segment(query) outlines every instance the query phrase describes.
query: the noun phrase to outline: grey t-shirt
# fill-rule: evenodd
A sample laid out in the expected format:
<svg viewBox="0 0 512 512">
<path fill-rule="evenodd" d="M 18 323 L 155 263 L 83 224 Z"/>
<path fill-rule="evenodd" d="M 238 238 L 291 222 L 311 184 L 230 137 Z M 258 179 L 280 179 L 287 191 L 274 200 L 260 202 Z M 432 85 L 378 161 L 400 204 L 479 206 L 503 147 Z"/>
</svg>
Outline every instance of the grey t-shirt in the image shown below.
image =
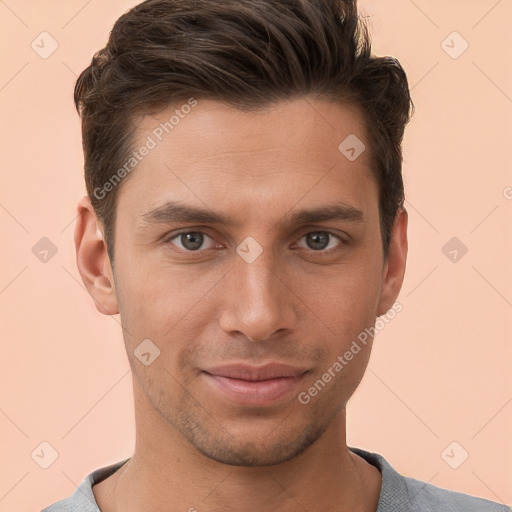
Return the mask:
<svg viewBox="0 0 512 512">
<path fill-rule="evenodd" d="M 408 477 L 404 477 L 394 470 L 388 462 L 379 454 L 368 452 L 362 449 L 349 447 L 351 451 L 360 456 L 379 469 L 382 475 L 382 483 L 379 498 L 377 512 L 512 512 L 512 508 L 506 505 L 448 490 Z M 92 486 L 110 476 L 129 460 L 128 458 L 115 464 L 98 469 L 87 476 L 80 484 L 72 495 L 49 506 L 40 512 L 100 512 L 92 490 Z"/>
</svg>

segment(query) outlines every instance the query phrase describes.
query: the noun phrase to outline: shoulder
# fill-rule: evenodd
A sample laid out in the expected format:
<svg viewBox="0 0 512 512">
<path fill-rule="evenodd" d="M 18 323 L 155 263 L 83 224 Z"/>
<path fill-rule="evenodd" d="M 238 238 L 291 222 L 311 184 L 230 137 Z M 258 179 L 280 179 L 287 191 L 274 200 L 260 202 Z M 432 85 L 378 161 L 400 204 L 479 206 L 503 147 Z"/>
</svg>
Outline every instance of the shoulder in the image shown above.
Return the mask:
<svg viewBox="0 0 512 512">
<path fill-rule="evenodd" d="M 101 512 L 96 502 L 92 488 L 94 485 L 102 481 L 111 475 L 130 459 L 127 459 L 105 467 L 96 470 L 84 478 L 80 484 L 71 495 L 45 508 L 40 512 Z"/>
<path fill-rule="evenodd" d="M 349 447 L 351 451 L 379 469 L 382 476 L 382 481 L 377 512 L 495 512 L 512 512 L 512 508 L 506 505 L 497 503 L 470 495 L 441 488 L 431 484 L 409 477 L 403 476 L 396 471 L 382 455 L 356 448 Z"/>
<path fill-rule="evenodd" d="M 412 511 L 417 512 L 425 512 L 435 510 L 439 512 L 512 512 L 512 508 L 505 505 L 459 492 L 449 490 L 409 477 L 402 477 L 406 484 Z"/>
<path fill-rule="evenodd" d="M 78 512 L 78 509 L 73 505 L 71 497 L 68 497 L 57 502 L 43 509 L 41 512 Z M 85 512 L 89 512 L 92 510 L 83 509 L 79 509 Z M 96 512 L 96 509 L 93 508 L 92 511 Z"/>
</svg>

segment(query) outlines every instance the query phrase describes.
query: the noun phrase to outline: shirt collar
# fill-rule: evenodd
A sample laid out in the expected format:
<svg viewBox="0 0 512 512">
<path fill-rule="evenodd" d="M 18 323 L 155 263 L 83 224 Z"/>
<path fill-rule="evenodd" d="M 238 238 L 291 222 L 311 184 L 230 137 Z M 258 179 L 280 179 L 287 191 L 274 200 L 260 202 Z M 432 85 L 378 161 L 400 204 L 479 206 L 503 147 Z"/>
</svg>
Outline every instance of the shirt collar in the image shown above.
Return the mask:
<svg viewBox="0 0 512 512">
<path fill-rule="evenodd" d="M 403 476 L 396 472 L 383 456 L 379 454 L 366 451 L 359 448 L 349 447 L 349 450 L 358 455 L 377 468 L 382 473 L 382 481 L 378 504 L 377 512 L 387 512 L 399 510 L 404 511 L 410 510 L 411 506 L 406 482 Z"/>
<path fill-rule="evenodd" d="M 362 449 L 349 446 L 349 450 L 361 457 L 380 471 L 382 476 L 382 481 L 378 504 L 377 512 L 388 512 L 396 510 L 405 511 L 410 510 L 410 502 L 406 483 L 404 477 L 395 471 L 382 455 L 366 451 Z M 75 491 L 73 497 L 79 510 L 81 505 L 86 509 L 94 507 L 95 512 L 101 512 L 97 505 L 92 489 L 93 485 L 107 478 L 115 472 L 127 462 L 132 457 L 129 457 L 119 462 L 96 470 L 86 477 Z"/>
</svg>

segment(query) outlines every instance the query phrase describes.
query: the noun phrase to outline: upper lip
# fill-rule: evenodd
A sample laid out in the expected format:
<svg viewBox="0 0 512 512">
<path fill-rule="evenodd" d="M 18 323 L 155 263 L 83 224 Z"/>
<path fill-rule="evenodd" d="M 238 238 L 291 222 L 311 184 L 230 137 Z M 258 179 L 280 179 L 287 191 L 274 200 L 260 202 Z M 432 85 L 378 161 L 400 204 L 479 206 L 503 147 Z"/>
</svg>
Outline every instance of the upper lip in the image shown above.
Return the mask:
<svg viewBox="0 0 512 512">
<path fill-rule="evenodd" d="M 233 364 L 214 367 L 203 370 L 212 375 L 236 379 L 252 381 L 258 381 L 286 377 L 295 377 L 299 376 L 308 370 L 304 368 L 294 367 L 285 364 L 270 363 L 260 366 L 253 366 L 242 364 Z"/>
</svg>

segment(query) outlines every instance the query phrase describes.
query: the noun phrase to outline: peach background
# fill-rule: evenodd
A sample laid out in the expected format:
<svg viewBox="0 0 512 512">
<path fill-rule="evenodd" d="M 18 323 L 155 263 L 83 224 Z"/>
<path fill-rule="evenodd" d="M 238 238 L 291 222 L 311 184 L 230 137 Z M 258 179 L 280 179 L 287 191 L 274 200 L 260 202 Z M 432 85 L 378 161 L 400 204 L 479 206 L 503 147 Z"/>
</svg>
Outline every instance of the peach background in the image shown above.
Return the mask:
<svg viewBox="0 0 512 512">
<path fill-rule="evenodd" d="M 407 70 L 417 111 L 405 134 L 404 169 L 410 224 L 410 250 L 407 274 L 400 299 L 404 309 L 378 336 L 367 374 L 349 406 L 348 443 L 383 454 L 399 472 L 440 486 L 511 504 L 512 500 L 512 251 L 511 220 L 512 202 L 503 191 L 512 185 L 512 70 L 511 1 L 488 0 L 365 0 L 360 4 L 371 18 L 376 54 L 394 54 Z M 72 90 L 77 74 L 88 64 L 93 52 L 103 46 L 115 19 L 136 1 L 120 0 L 105 2 L 4 0 L 0 4 L 2 62 L 0 76 L 2 179 L 0 214 L 3 253 L 0 277 L 2 344 L 0 400 L 1 465 L 0 474 L 0 511 L 34 511 L 70 494 L 89 472 L 130 455 L 135 443 L 130 372 L 117 319 L 100 315 L 83 287 L 75 263 L 73 233 L 76 203 L 84 192 L 79 122 L 72 103 Z M 31 49 L 31 42 L 44 30 L 59 42 L 58 50 L 45 61 Z M 54 464 L 44 471 L 32 460 L 31 452 L 45 440 L 60 453 Z M 470 44 L 468 50 L 455 60 L 444 51 L 440 43 L 455 30 Z M 470 454 L 457 470 L 448 466 L 440 454 L 455 440 Z M 468 247 L 467 255 L 453 264 L 440 249 L 455 235 Z M 49 237 L 59 251 L 44 264 L 31 251 L 40 238 Z"/>
</svg>

